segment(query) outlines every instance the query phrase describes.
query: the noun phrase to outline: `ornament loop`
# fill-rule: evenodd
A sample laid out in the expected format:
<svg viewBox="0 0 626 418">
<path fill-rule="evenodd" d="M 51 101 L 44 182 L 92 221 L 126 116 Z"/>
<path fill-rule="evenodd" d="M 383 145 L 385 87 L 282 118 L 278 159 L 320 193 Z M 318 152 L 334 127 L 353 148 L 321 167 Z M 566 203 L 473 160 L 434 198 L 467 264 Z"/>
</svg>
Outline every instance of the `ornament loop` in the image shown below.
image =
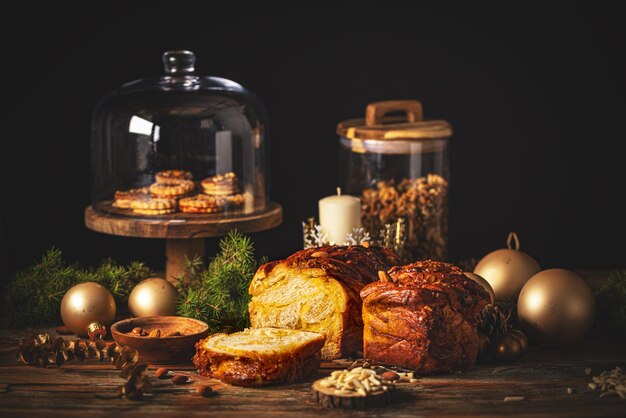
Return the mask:
<svg viewBox="0 0 626 418">
<path fill-rule="evenodd" d="M 507 241 L 507 245 L 508 249 L 513 249 L 517 251 L 519 251 L 520 247 L 520 243 L 517 234 L 513 231 L 511 231 L 508 236 Z M 515 244 L 514 248 L 513 246 L 513 241 Z"/>
</svg>

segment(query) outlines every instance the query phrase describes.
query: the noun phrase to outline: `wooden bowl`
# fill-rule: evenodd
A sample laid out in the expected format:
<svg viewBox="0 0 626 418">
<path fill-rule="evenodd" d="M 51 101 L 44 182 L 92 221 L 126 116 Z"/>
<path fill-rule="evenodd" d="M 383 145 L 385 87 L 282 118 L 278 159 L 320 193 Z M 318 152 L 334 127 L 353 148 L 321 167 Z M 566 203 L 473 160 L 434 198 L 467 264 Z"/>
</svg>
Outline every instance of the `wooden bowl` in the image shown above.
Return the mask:
<svg viewBox="0 0 626 418">
<path fill-rule="evenodd" d="M 132 347 L 138 351 L 140 358 L 151 364 L 164 364 L 190 362 L 195 352 L 195 345 L 198 340 L 205 338 L 208 334 L 208 325 L 204 322 L 194 319 L 176 316 L 155 316 L 134 318 L 118 321 L 111 326 L 111 331 L 113 338 L 118 345 Z M 174 331 L 180 332 L 182 336 L 174 336 L 154 338 L 145 336 L 137 336 L 130 333 L 136 326 L 148 331 L 159 329 L 162 335 Z"/>
</svg>

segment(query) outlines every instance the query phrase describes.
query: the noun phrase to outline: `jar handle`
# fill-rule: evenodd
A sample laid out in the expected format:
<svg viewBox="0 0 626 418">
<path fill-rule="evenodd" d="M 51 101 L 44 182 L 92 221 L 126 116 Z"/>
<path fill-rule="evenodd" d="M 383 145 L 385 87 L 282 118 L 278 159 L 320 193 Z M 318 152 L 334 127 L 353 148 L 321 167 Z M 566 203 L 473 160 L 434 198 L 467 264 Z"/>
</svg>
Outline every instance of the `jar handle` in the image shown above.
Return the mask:
<svg viewBox="0 0 626 418">
<path fill-rule="evenodd" d="M 383 117 L 388 113 L 398 111 L 402 111 L 406 113 L 407 122 L 414 122 L 423 120 L 422 106 L 420 102 L 416 100 L 394 100 L 392 101 L 385 101 L 370 103 L 367 107 L 365 120 L 367 126 L 379 125 L 383 123 Z"/>
</svg>

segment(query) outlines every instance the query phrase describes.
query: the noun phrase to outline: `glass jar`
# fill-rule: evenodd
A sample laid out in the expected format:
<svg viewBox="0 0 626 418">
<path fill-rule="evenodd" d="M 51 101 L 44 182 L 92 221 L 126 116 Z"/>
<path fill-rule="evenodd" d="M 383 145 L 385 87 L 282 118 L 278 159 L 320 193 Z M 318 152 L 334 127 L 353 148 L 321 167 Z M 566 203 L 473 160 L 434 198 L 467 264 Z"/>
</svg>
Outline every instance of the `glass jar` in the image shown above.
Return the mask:
<svg viewBox="0 0 626 418">
<path fill-rule="evenodd" d="M 447 254 L 449 163 L 448 147 L 453 128 L 445 120 L 423 120 L 422 106 L 418 100 L 376 102 L 368 105 L 365 118 L 349 119 L 338 124 L 337 131 L 340 137 L 340 157 L 341 187 L 348 193 L 360 197 L 362 206 L 362 223 L 367 232 L 381 244 L 393 247 L 406 262 L 422 259 L 446 260 Z"/>
<path fill-rule="evenodd" d="M 216 77 L 201 77 L 194 73 L 195 55 L 189 51 L 170 51 L 162 55 L 165 72 L 162 76 L 129 82 L 106 96 L 99 102 L 93 114 L 91 142 L 93 175 L 92 204 L 95 210 L 115 215 L 165 218 L 185 212 L 191 216 L 205 216 L 219 221 L 220 218 L 261 213 L 268 209 L 269 197 L 267 159 L 267 117 L 263 106 L 256 96 L 234 81 Z"/>
</svg>

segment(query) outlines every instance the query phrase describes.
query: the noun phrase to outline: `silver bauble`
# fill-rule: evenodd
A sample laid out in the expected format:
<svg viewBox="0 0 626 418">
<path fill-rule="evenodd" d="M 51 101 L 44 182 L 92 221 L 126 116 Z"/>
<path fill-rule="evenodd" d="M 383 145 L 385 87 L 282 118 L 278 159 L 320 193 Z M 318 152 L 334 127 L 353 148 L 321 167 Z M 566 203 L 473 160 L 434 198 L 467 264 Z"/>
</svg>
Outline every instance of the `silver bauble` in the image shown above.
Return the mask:
<svg viewBox="0 0 626 418">
<path fill-rule="evenodd" d="M 521 289 L 529 278 L 538 273 L 541 269 L 537 262 L 527 254 L 519 250 L 519 242 L 515 233 L 510 233 L 507 242 L 509 248 L 493 251 L 482 258 L 474 269 L 474 273 L 482 277 L 487 280 L 493 289 L 496 301 L 501 301 L 507 299 L 511 299 L 515 300 L 518 296 Z M 515 240 L 515 246 L 511 242 Z"/>
<path fill-rule="evenodd" d="M 130 294 L 128 304 L 129 309 L 132 315 L 136 317 L 149 316 L 171 316 L 176 314 L 176 301 L 178 293 L 175 287 L 166 280 L 159 278 L 149 278 L 142 281 L 134 287 Z"/>
<path fill-rule="evenodd" d="M 564 269 L 548 269 L 533 276 L 524 286 L 519 296 L 517 307 L 518 317 L 524 331 L 533 339 L 552 345 L 565 345 L 581 339 L 588 333 L 594 321 L 596 305 L 594 296 L 588 285 L 579 275 Z"/>
<path fill-rule="evenodd" d="M 66 292 L 61 302 L 60 312 L 63 322 L 68 329 L 79 336 L 88 336 L 88 327 L 93 323 L 109 326 L 114 320 L 116 312 L 116 306 L 114 298 L 108 290 L 100 284 L 93 282 L 85 282 L 76 285 Z"/>
</svg>

